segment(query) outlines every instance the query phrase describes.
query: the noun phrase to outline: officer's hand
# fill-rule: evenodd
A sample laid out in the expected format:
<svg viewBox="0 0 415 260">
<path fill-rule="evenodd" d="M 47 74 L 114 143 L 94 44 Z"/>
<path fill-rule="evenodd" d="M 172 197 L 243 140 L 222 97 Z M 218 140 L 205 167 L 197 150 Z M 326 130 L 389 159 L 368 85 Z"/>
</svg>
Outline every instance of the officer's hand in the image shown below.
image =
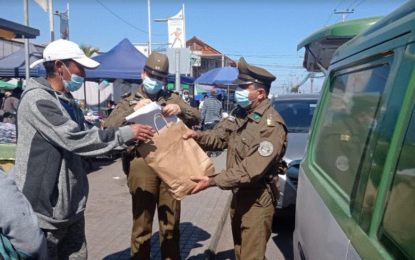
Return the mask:
<svg viewBox="0 0 415 260">
<path fill-rule="evenodd" d="M 183 135 L 183 139 L 186 140 L 190 138 L 196 138 L 198 136 L 197 132 L 193 131 L 195 130 L 187 129 L 187 132 Z"/>
<path fill-rule="evenodd" d="M 132 127 L 131 128 L 134 134 L 134 139 L 137 140 L 145 141 L 150 140 L 153 136 L 155 132 L 153 128 L 151 126 L 138 124 L 133 124 L 128 126 Z"/>
<path fill-rule="evenodd" d="M 199 177 L 193 176 L 189 178 L 192 180 L 192 181 L 197 183 L 196 187 L 191 191 L 191 194 L 194 194 L 206 189 L 209 188 L 209 177 L 205 176 Z"/>
<path fill-rule="evenodd" d="M 167 104 L 162 110 L 162 112 L 163 116 L 167 117 L 172 116 L 176 116 L 181 113 L 181 109 L 179 105 L 175 104 Z"/>
<path fill-rule="evenodd" d="M 141 99 L 134 107 L 134 111 L 136 111 L 141 108 L 148 104 L 150 104 L 152 101 L 149 99 Z"/>
</svg>

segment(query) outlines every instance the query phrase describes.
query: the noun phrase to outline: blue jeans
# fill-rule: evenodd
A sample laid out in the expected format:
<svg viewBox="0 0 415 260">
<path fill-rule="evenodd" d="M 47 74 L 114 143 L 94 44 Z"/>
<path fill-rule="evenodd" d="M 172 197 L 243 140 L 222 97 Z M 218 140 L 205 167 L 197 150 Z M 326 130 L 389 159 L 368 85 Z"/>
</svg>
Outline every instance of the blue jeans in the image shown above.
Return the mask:
<svg viewBox="0 0 415 260">
<path fill-rule="evenodd" d="M 203 128 L 204 132 L 206 130 L 211 130 L 220 122 L 216 121 L 212 123 L 208 123 L 204 124 Z"/>
<path fill-rule="evenodd" d="M 203 131 L 210 130 L 211 130 L 220 122 L 218 121 L 214 121 L 216 122 L 205 124 L 204 123 L 203 130 Z M 207 152 L 207 155 L 210 157 L 215 157 L 219 155 L 221 153 L 218 151 L 216 151 L 211 152 Z"/>
</svg>

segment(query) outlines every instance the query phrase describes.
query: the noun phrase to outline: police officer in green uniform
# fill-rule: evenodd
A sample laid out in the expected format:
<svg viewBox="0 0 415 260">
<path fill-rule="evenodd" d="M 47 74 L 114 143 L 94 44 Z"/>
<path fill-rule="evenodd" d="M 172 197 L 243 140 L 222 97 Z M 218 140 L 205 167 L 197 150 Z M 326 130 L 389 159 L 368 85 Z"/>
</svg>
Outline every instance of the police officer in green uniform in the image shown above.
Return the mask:
<svg viewBox="0 0 415 260">
<path fill-rule="evenodd" d="M 131 240 L 131 255 L 132 259 L 150 259 L 150 239 L 152 235 L 152 224 L 156 206 L 158 211 L 160 239 L 162 259 L 180 259 L 179 231 L 180 217 L 180 201 L 175 200 L 168 192 L 168 188 L 155 173 L 145 162 L 140 156 L 133 159 L 127 172 L 129 189 L 132 196 L 133 208 L 133 224 Z M 127 124 L 125 117 L 144 106 L 154 101 L 163 107 L 162 112 L 164 116 L 178 116 L 186 125 L 190 126 L 199 124 L 200 116 L 200 112 L 186 103 L 179 95 L 173 92 L 163 90 L 168 72 L 169 65 L 167 56 L 153 51 L 146 61 L 144 69 L 141 74 L 143 82 L 134 93 L 128 93 L 122 96 L 119 102 L 105 122 L 105 127 L 117 127 Z"/>
<path fill-rule="evenodd" d="M 278 196 L 278 170 L 283 164 L 282 160 L 287 146 L 287 130 L 284 122 L 279 113 L 274 110 L 270 101 L 267 97 L 271 83 L 276 78 L 266 70 L 248 64 L 242 57 L 238 63 L 239 76 L 235 83 L 239 85 L 235 93 L 235 100 L 238 105 L 231 113 L 229 117 L 223 120 L 212 130 L 202 132 L 190 130 L 184 135 L 183 139 L 194 138 L 203 149 L 211 151 L 227 149 L 227 168 L 218 174 L 210 177 L 191 177 L 198 184 L 191 193 L 196 193 L 209 187 L 216 186 L 222 189 L 231 189 L 233 193 L 230 212 L 236 259 L 265 259 L 265 255 L 267 242 L 270 237 L 274 211 L 273 198 L 275 202 Z"/>
</svg>

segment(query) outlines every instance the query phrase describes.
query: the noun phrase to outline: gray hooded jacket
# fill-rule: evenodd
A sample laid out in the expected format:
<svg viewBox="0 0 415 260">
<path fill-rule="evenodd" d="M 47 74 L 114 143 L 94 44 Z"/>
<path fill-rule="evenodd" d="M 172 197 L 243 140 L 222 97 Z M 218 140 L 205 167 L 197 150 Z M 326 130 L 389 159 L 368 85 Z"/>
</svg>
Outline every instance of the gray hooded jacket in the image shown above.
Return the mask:
<svg viewBox="0 0 415 260">
<path fill-rule="evenodd" d="M 80 110 L 76 105 L 71 95 L 53 90 L 45 78 L 31 79 L 22 96 L 17 115 L 17 126 L 18 134 L 15 167 L 16 181 L 18 187 L 28 199 L 38 217 L 40 227 L 44 229 L 57 229 L 66 227 L 79 219 L 84 213 L 88 192 L 88 181 L 80 156 L 93 156 L 105 153 L 122 144 L 133 140 L 134 134 L 129 126 L 100 130 L 96 128 L 88 130 L 83 130 L 84 119 Z"/>
</svg>

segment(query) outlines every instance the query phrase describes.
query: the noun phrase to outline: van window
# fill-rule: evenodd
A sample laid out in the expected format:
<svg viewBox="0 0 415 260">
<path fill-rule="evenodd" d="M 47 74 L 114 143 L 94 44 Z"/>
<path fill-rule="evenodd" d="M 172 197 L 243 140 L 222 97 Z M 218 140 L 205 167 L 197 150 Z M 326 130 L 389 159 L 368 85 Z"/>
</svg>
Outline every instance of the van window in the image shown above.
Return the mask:
<svg viewBox="0 0 415 260">
<path fill-rule="evenodd" d="M 380 241 L 396 259 L 415 259 L 415 170 L 415 162 L 414 158 L 415 150 L 415 111 L 414 111 L 410 122 L 399 158 L 393 182 L 388 199 L 380 229 L 378 235 Z"/>
<path fill-rule="evenodd" d="M 363 161 L 366 147 L 369 141 L 372 130 L 376 127 L 377 123 L 376 117 L 379 109 L 379 104 L 383 93 L 390 69 L 390 63 L 377 60 L 376 65 L 374 63 L 362 65 L 336 73 L 333 78 L 328 96 L 325 110 L 322 115 L 321 125 L 319 127 L 320 131 L 316 134 L 314 157 L 317 164 L 347 195 L 350 198 L 356 176 Z"/>
</svg>

